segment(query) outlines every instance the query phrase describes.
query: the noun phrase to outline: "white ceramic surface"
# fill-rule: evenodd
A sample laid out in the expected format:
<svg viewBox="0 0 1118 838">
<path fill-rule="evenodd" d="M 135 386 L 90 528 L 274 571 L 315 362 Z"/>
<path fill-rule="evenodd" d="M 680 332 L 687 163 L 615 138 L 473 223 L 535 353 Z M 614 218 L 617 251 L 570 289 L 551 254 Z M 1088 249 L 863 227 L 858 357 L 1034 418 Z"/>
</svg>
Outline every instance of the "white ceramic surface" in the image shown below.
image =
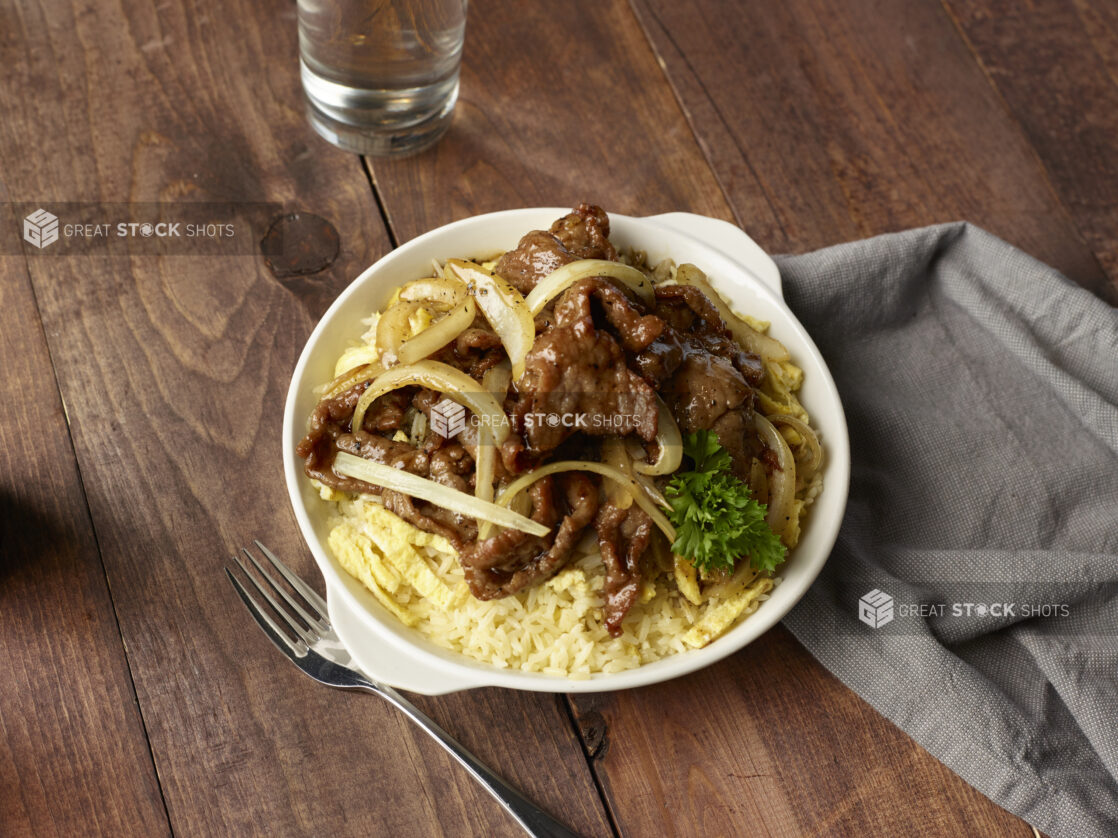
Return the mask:
<svg viewBox="0 0 1118 838">
<path fill-rule="evenodd" d="M 777 266 L 743 231 L 727 222 L 686 213 L 637 218 L 611 214 L 611 240 L 620 247 L 631 246 L 647 251 L 651 262 L 667 257 L 699 266 L 736 309 L 772 323 L 771 334 L 785 344 L 806 375 L 800 397 L 821 434 L 826 453 L 823 491 L 811 509 L 799 544 L 779 573 L 784 579 L 758 611 L 711 645 L 623 672 L 574 679 L 499 669 L 442 649 L 400 623 L 336 562 L 325 546 L 330 508 L 312 488 L 294 451 L 317 399 L 312 389 L 331 378 L 335 361 L 349 341 L 364 331 L 360 320 L 383 305 L 393 289 L 404 282 L 429 273 L 431 258 L 465 257 L 484 258 L 512 247 L 529 230 L 545 228 L 569 209 L 535 208 L 481 215 L 447 225 L 410 241 L 368 268 L 339 296 L 312 333 L 293 374 L 284 416 L 283 453 L 287 486 L 299 526 L 326 580 L 331 620 L 355 660 L 372 677 L 397 687 L 430 695 L 483 686 L 557 692 L 587 692 L 627 688 L 667 680 L 702 668 L 740 649 L 774 625 L 799 600 L 821 570 L 834 543 L 846 503 L 850 466 L 847 428 L 841 404 L 832 379 L 814 343 L 784 303 Z"/>
</svg>

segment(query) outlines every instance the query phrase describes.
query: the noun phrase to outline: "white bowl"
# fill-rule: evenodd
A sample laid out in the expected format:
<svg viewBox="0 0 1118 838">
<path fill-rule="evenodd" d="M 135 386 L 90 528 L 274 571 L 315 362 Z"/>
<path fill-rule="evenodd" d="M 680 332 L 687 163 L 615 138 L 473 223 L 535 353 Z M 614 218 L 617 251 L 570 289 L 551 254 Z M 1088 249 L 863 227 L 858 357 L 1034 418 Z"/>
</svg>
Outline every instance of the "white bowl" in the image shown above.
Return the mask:
<svg viewBox="0 0 1118 838">
<path fill-rule="evenodd" d="M 631 246 L 647 251 L 651 262 L 667 257 L 699 266 L 738 310 L 772 323 L 771 334 L 784 343 L 806 374 L 800 396 L 822 438 L 826 454 L 823 491 L 809 511 L 800 542 L 780 571 L 783 580 L 756 612 L 710 645 L 622 672 L 575 679 L 497 668 L 440 648 L 393 617 L 332 556 L 326 546 L 331 506 L 319 497 L 303 474 L 303 463 L 294 452 L 317 400 L 313 389 L 332 377 L 335 361 L 349 342 L 364 331 L 361 319 L 382 306 L 396 286 L 428 273 L 432 258 L 486 257 L 513 247 L 528 230 L 545 229 L 568 209 L 537 208 L 507 211 L 473 217 L 438 228 L 403 245 L 368 268 L 337 298 L 311 335 L 295 369 L 287 398 L 283 431 L 283 454 L 288 491 L 301 531 L 326 581 L 331 620 L 356 663 L 375 679 L 411 691 L 434 695 L 483 685 L 552 692 L 588 692 L 635 687 L 674 678 L 713 663 L 747 645 L 775 624 L 794 606 L 820 572 L 834 544 L 846 503 L 850 466 L 848 434 L 842 406 L 832 378 L 814 342 L 782 300 L 779 272 L 771 259 L 743 231 L 726 222 L 681 212 L 639 219 L 611 213 L 611 240 L 620 247 Z"/>
</svg>

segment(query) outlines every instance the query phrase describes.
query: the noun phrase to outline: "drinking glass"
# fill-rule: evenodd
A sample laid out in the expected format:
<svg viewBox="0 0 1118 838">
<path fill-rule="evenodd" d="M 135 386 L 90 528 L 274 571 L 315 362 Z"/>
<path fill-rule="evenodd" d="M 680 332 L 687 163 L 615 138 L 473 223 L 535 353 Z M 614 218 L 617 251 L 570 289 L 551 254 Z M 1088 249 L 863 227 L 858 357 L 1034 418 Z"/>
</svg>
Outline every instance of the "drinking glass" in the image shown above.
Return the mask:
<svg viewBox="0 0 1118 838">
<path fill-rule="evenodd" d="M 420 151 L 436 142 L 448 128 L 458 94 L 459 73 L 465 30 L 467 0 L 298 0 L 300 63 L 309 121 L 319 134 L 338 147 L 355 153 L 383 156 L 400 156 Z"/>
</svg>

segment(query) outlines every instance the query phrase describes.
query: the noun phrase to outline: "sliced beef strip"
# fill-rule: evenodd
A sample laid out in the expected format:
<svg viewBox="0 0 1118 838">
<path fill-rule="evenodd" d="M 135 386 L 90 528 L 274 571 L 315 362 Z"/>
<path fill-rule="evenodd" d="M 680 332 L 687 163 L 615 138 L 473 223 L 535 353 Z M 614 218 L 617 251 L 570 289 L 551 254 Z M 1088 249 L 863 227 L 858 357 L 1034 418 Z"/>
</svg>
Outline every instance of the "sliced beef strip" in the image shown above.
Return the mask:
<svg viewBox="0 0 1118 838">
<path fill-rule="evenodd" d="M 518 530 L 505 529 L 495 535 L 480 541 L 463 556 L 463 564 L 478 570 L 510 570 L 528 563 L 531 558 L 549 547 L 551 535 L 544 537 L 531 535 Z M 562 520 L 563 511 L 556 493 L 556 478 L 549 476 L 536 481 L 528 490 L 530 505 L 529 517 L 534 521 L 552 529 Z"/>
<path fill-rule="evenodd" d="M 513 431 L 506 440 L 498 446 L 498 469 L 496 476 L 501 476 L 501 468 L 506 473 L 514 475 L 523 473 L 538 464 L 538 457 L 528 450 L 523 439 Z M 429 417 L 431 409 L 445 396 L 437 391 L 422 389 L 414 396 L 412 405 Z M 477 431 L 471 424 L 467 422 L 467 426 L 456 439 L 470 449 L 477 447 Z M 505 413 L 510 413 L 516 400 L 504 404 Z"/>
<path fill-rule="evenodd" d="M 723 336 L 728 336 L 729 332 L 717 309 L 701 290 L 693 286 L 683 285 L 660 285 L 655 288 L 656 313 L 674 328 L 681 332 L 689 332 L 694 328 L 696 319 L 702 319 L 710 331 Z"/>
<path fill-rule="evenodd" d="M 497 335 L 490 330 L 486 321 L 479 315 L 472 325 L 454 340 L 434 353 L 432 359 L 449 365 L 465 373 L 480 382 L 485 371 L 498 364 L 507 357 Z"/>
<path fill-rule="evenodd" d="M 532 455 L 523 439 L 516 433 L 511 433 L 508 438 L 498 446 L 498 458 L 503 468 L 510 474 L 521 474 L 527 471 L 536 464 L 536 458 Z"/>
<path fill-rule="evenodd" d="M 321 461 L 304 463 L 304 472 L 308 478 L 317 480 L 323 484 L 338 491 L 356 494 L 360 493 L 377 492 L 376 488 L 362 481 L 336 474 L 332 469 L 333 459 L 333 452 L 325 463 Z"/>
<path fill-rule="evenodd" d="M 474 459 L 460 443 L 452 442 L 433 451 L 429 457 L 429 478 L 439 483 L 469 494 L 473 492 L 469 478 L 474 474 Z"/>
<path fill-rule="evenodd" d="M 733 362 L 750 386 L 755 389 L 760 387 L 764 379 L 765 371 L 761 357 L 752 353 L 744 351 L 738 351 L 733 358 Z"/>
<path fill-rule="evenodd" d="M 556 481 L 562 489 L 566 512 L 550 547 L 544 554 L 536 556 L 528 565 L 517 570 L 505 586 L 509 593 L 513 593 L 551 576 L 567 562 L 583 531 L 593 521 L 598 505 L 598 491 L 594 481 L 584 474 L 574 472 L 561 475 Z"/>
<path fill-rule="evenodd" d="M 649 383 L 658 388 L 676 372 L 686 355 L 694 353 L 698 347 L 729 361 L 736 367 L 751 388 L 759 387 L 764 376 L 764 368 L 759 357 L 743 350 L 734 340 L 716 308 L 699 289 L 688 286 L 661 286 L 656 288 L 655 315 L 666 324 L 660 335 L 633 358 L 633 365 Z"/>
<path fill-rule="evenodd" d="M 318 466 L 332 471 L 333 452 L 341 451 L 423 477 L 464 492 L 472 491 L 467 476 L 472 475 L 474 468 L 473 459 L 465 447 L 455 441 L 443 440 L 435 435 L 429 435 L 423 446 L 417 447 L 408 442 L 396 441 L 386 437 L 361 431 L 353 433 L 335 431 L 331 437 L 333 451 L 329 456 L 329 462 L 319 461 Z"/>
<path fill-rule="evenodd" d="M 495 599 L 515 593 L 552 575 L 568 561 L 581 533 L 593 520 L 598 507 L 598 491 L 593 481 L 584 474 L 573 472 L 539 480 L 529 490 L 532 505 L 531 518 L 553 530 L 558 522 L 558 530 L 546 537 L 540 537 L 509 529 L 465 547 L 460 552 L 460 560 L 472 593 L 479 599 Z"/>
<path fill-rule="evenodd" d="M 464 355 L 471 351 L 492 349 L 501 346 L 500 338 L 492 331 L 475 325 L 467 329 L 459 335 L 455 342 L 455 349 L 460 355 Z"/>
<path fill-rule="evenodd" d="M 717 309 L 701 290 L 692 286 L 675 285 L 671 286 L 660 286 L 655 289 L 656 301 L 655 314 L 665 320 L 680 336 L 688 336 L 700 342 L 710 352 L 731 361 L 738 369 L 751 387 L 759 387 L 764 377 L 764 369 L 760 357 L 746 351 L 735 341 Z"/>
<path fill-rule="evenodd" d="M 312 413 L 307 433 L 296 447 L 296 454 L 304 460 L 304 470 L 307 476 L 340 491 L 353 492 L 368 491 L 368 484 L 334 474 L 332 467 L 337 448 L 336 440 L 344 435 L 349 435 L 348 427 L 352 416 L 353 408 L 348 391 L 335 398 L 320 401 Z"/>
<path fill-rule="evenodd" d="M 670 325 L 667 336 L 637 357 L 636 366 L 647 376 L 652 376 L 682 431 L 713 430 L 731 456 L 734 473 L 741 479 L 748 480 L 752 457 L 764 451 L 752 423 L 754 389 L 763 381 L 764 371 L 760 358 L 743 350 L 734 340 L 715 306 L 699 289 L 689 286 L 661 286 L 656 289 L 656 314 Z M 667 378 L 658 378 L 677 356 L 681 361 Z M 674 336 L 678 340 L 679 352 L 665 342 Z"/>
<path fill-rule="evenodd" d="M 494 478 L 499 481 L 504 478 L 521 474 L 538 464 L 537 459 L 528 451 L 522 438 L 517 433 L 510 433 L 508 438 L 497 446 L 494 468 Z M 479 444 L 479 427 L 468 422 L 466 427 L 454 439 L 463 446 L 474 460 L 478 459 L 476 451 Z M 507 414 L 510 408 L 506 404 L 505 411 Z"/>
<path fill-rule="evenodd" d="M 752 456 L 760 449 L 752 422 L 754 392 L 736 366 L 728 360 L 709 351 L 699 342 L 687 339 L 684 361 L 660 391 L 684 434 L 706 429 L 714 431 L 723 447 L 730 453 L 735 475 L 744 480 L 748 479 Z"/>
<path fill-rule="evenodd" d="M 427 476 L 430 468 L 430 459 L 427 452 L 406 442 L 396 441 L 386 437 L 361 431 L 353 433 L 341 432 L 334 437 L 334 444 L 337 449 L 365 459 L 423 476 Z"/>
<path fill-rule="evenodd" d="M 415 388 L 405 388 L 389 392 L 374 400 L 366 411 L 362 427 L 369 431 L 386 431 L 398 429 L 402 423 L 404 415 L 415 392 Z M 316 407 L 311 419 L 311 424 L 331 422 L 348 424 L 352 417 L 356 404 L 369 385 L 367 381 L 356 384 L 333 398 L 321 400 Z"/>
<path fill-rule="evenodd" d="M 683 431 L 688 432 L 711 428 L 715 421 L 727 411 L 739 408 L 752 398 L 752 390 L 734 365 L 726 359 L 711 353 L 698 344 L 688 342 L 684 360 L 662 390 L 665 400 Z"/>
<path fill-rule="evenodd" d="M 457 546 L 476 540 L 476 525 L 472 520 L 423 502 L 415 502 L 403 495 L 336 473 L 332 466 L 337 452 L 342 451 L 426 477 L 467 492 L 470 487 L 463 476 L 473 472 L 473 462 L 464 446 L 435 438 L 429 446 L 417 447 L 366 431 L 348 432 L 349 416 L 333 418 L 328 400 L 319 404 L 312 416 L 310 429 L 295 451 L 304 459 L 304 470 L 307 476 L 337 490 L 352 493 L 380 494 L 389 509 L 420 528 L 443 535 Z"/>
<path fill-rule="evenodd" d="M 647 346 L 662 328 L 657 318 L 642 315 L 620 291 L 604 280 L 594 278 L 573 284 L 556 306 L 554 324 L 537 338 L 526 358 L 524 375 L 515 384 L 516 396 L 508 406 L 517 429 L 522 432 L 530 453 L 540 454 L 552 451 L 578 430 L 591 436 L 636 434 L 646 442 L 654 438 L 658 427 L 658 404 L 655 393 L 645 380 L 628 368 L 624 351 L 611 334 L 595 326 L 592 300 L 604 300 L 605 318 L 621 325 L 624 340 L 634 346 Z"/>
<path fill-rule="evenodd" d="M 531 451 L 540 453 L 553 450 L 576 431 L 591 435 L 625 435 L 635 433 L 647 442 L 656 436 L 658 421 L 658 405 L 654 391 L 645 381 L 626 366 L 624 352 L 610 335 L 580 322 L 573 325 L 555 326 L 538 338 L 526 359 L 526 372 L 516 384 L 518 398 L 513 407 L 513 419 Z"/>
<path fill-rule="evenodd" d="M 495 367 L 508 357 L 502 348 L 484 352 L 474 361 L 470 365 L 467 371 L 469 375 L 480 382 L 487 371 L 492 368 Z"/>
<path fill-rule="evenodd" d="M 749 482 L 752 459 L 766 451 L 755 429 L 752 419 L 752 410 L 744 407 L 728 411 L 714 421 L 709 429 L 717 435 L 720 443 L 731 456 L 733 474 L 743 481 Z"/>
<path fill-rule="evenodd" d="M 622 631 L 622 621 L 639 596 L 641 573 L 641 559 L 652 537 L 652 520 L 646 513 L 635 505 L 623 510 L 611 503 L 601 505 L 594 522 L 601 554 L 606 571 L 605 594 L 605 624 L 611 636 L 618 637 Z"/>
<path fill-rule="evenodd" d="M 310 473 L 311 468 L 319 469 L 324 462 L 328 465 L 332 462 L 333 452 L 331 441 L 340 431 L 340 423 L 352 416 L 353 406 L 348 406 L 348 412 L 335 412 L 339 402 L 347 395 L 348 391 L 335 399 L 324 399 L 317 404 L 310 417 L 306 434 L 296 447 L 296 454 L 304 460 L 308 475 L 314 477 Z"/>
<path fill-rule="evenodd" d="M 487 327 L 479 327 L 475 320 L 475 325 L 465 331 L 454 342 L 455 366 L 461 369 L 480 382 L 484 373 L 501 362 L 507 357 L 499 337 Z"/>
<path fill-rule="evenodd" d="M 528 294 L 540 280 L 556 269 L 578 259 L 594 258 L 616 261 L 617 252 L 609 241 L 609 220 L 607 214 L 599 207 L 582 202 L 572 213 L 557 220 L 548 231 L 537 230 L 528 233 L 521 238 L 516 248 L 503 254 L 496 267 L 496 273 L 505 278 L 523 294 Z"/>
<path fill-rule="evenodd" d="M 701 344 L 709 352 L 731 361 L 752 388 L 759 387 L 764 377 L 765 372 L 761 358 L 742 349 L 738 343 L 731 337 L 717 334 L 707 331 L 699 330 L 693 332 L 690 336 Z"/>
<path fill-rule="evenodd" d="M 527 295 L 541 279 L 556 269 L 577 259 L 563 244 L 560 240 L 550 233 L 543 231 L 531 231 L 521 238 L 516 248 L 503 254 L 496 266 L 495 272 L 507 280 L 523 294 Z"/>
<path fill-rule="evenodd" d="M 412 406 L 430 418 L 430 410 L 445 397 L 440 391 L 425 388 L 421 388 L 415 394 L 412 400 Z"/>
<path fill-rule="evenodd" d="M 644 349 L 632 357 L 632 364 L 636 371 L 652 386 L 657 389 L 674 374 L 683 360 L 683 345 L 677 332 L 667 325 L 662 333 Z"/>
<path fill-rule="evenodd" d="M 411 398 L 415 391 L 411 388 L 402 389 L 388 392 L 374 400 L 366 411 L 362 424 L 364 430 L 385 432 L 399 429 L 403 423 L 405 413 L 410 405 Z"/>
<path fill-rule="evenodd" d="M 617 261 L 617 252 L 609 240 L 610 226 L 608 215 L 601 207 L 583 202 L 578 205 L 573 212 L 555 221 L 549 231 L 564 245 L 569 252 L 579 259 L 602 259 L 612 261 Z"/>
<path fill-rule="evenodd" d="M 420 447 L 366 430 L 350 431 L 349 427 L 356 398 L 352 393 L 363 391 L 364 385 L 357 386 L 333 399 L 321 401 L 312 414 L 309 430 L 295 451 L 303 460 L 306 475 L 337 490 L 353 493 L 383 494 L 386 498 L 390 494 L 371 484 L 337 474 L 332 468 L 336 454 L 341 451 L 428 478 L 460 491 L 471 492 L 470 478 L 474 471 L 473 457 L 461 443 L 429 434 Z M 393 502 L 403 511 L 401 515 L 422 528 L 430 521 L 441 522 L 438 528 L 429 530 L 446 535 L 452 531 L 460 542 L 476 537 L 476 525 L 470 520 L 422 502 L 415 504 L 397 499 Z M 408 403 L 428 405 L 442 396 L 434 391 L 409 388 L 388 394 L 372 403 L 370 410 L 385 401 L 402 414 Z"/>
<path fill-rule="evenodd" d="M 554 307 L 554 321 L 559 326 L 583 323 L 595 324 L 594 307 L 600 308 L 603 318 L 617 335 L 624 349 L 630 352 L 639 352 L 645 349 L 662 334 L 666 327 L 664 321 L 653 315 L 643 313 L 616 285 L 601 277 L 590 277 L 578 281 L 565 291 Z"/>
</svg>

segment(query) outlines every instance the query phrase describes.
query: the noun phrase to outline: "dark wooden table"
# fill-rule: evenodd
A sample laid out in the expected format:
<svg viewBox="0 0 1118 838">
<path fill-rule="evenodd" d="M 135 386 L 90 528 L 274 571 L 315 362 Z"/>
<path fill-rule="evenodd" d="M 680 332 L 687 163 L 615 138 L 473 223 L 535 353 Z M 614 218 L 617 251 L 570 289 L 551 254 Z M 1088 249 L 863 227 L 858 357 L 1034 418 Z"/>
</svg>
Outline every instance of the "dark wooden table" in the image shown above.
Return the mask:
<svg viewBox="0 0 1118 838">
<path fill-rule="evenodd" d="M 0 201 L 262 201 L 326 217 L 340 232 L 340 252 L 329 268 L 301 281 L 278 282 L 259 256 L 0 256 L 0 539 L 0 835 L 518 835 L 515 825 L 432 743 L 377 699 L 320 689 L 287 665 L 249 622 L 220 571 L 232 546 L 261 535 L 302 571 L 311 572 L 283 487 L 279 434 L 285 388 L 304 340 L 329 300 L 366 265 L 425 230 L 480 211 L 591 200 L 629 215 L 687 210 L 736 221 L 771 252 L 802 251 L 878 233 L 964 217 L 993 231 L 1113 301 L 1118 275 L 1118 6 L 1108 0 L 748 0 L 631 0 L 486 0 L 471 6 L 461 96 L 451 133 L 432 152 L 401 161 L 362 160 L 327 147 L 303 122 L 296 66 L 294 0 L 2 0 L 0 17 Z M 781 627 L 723 663 L 683 680 L 628 692 L 571 698 L 486 690 L 416 702 L 528 794 L 587 836 L 1033 835 L 1031 827 L 985 800 L 834 679 Z"/>
</svg>

